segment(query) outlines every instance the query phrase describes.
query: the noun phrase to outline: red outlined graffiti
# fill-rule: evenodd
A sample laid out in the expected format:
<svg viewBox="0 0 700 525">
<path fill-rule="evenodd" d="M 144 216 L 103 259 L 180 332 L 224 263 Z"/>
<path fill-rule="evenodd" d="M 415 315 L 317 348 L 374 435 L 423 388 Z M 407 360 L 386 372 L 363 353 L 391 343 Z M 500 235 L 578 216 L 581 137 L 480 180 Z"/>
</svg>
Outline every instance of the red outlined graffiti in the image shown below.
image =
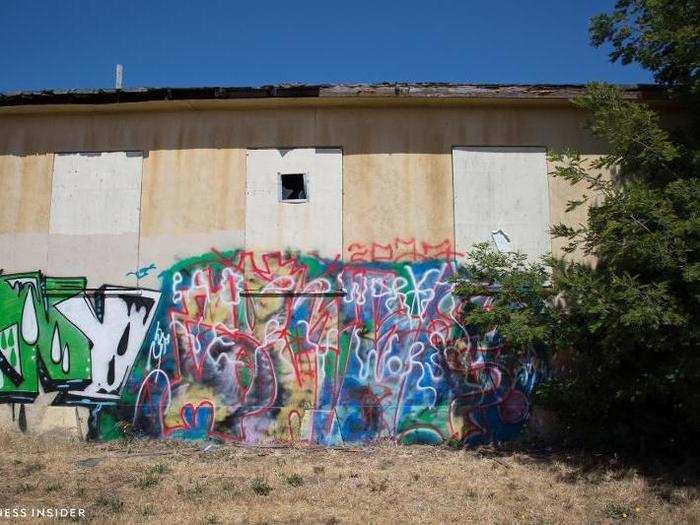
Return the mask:
<svg viewBox="0 0 700 525">
<path fill-rule="evenodd" d="M 348 262 L 292 253 L 239 251 L 188 262 L 164 273 L 163 297 L 169 299 L 162 310 L 145 367 L 151 371 L 140 384 L 136 379 L 132 386 L 138 391 L 133 423 L 152 435 L 179 438 L 214 437 L 221 440 L 259 443 L 301 441 L 327 444 L 390 438 L 406 441 L 434 442 L 449 438 L 470 441 L 505 438 L 523 424 L 529 413 L 528 393 L 534 381 L 535 367 L 504 361 L 500 345 L 485 342 L 459 323 L 461 303 L 451 292 L 457 254 L 449 241 L 434 243 L 397 239 L 389 243 L 352 244 L 348 248 L 355 258 Z"/>
<path fill-rule="evenodd" d="M 428 260 L 455 260 L 465 255 L 455 251 L 451 241 L 447 239 L 435 244 L 424 241 L 420 242 L 415 239 L 402 239 L 398 237 L 387 243 L 370 242 L 372 243 L 353 242 L 349 243 L 346 250 L 349 254 L 349 258 L 351 263 L 376 262 L 414 262 Z"/>
</svg>

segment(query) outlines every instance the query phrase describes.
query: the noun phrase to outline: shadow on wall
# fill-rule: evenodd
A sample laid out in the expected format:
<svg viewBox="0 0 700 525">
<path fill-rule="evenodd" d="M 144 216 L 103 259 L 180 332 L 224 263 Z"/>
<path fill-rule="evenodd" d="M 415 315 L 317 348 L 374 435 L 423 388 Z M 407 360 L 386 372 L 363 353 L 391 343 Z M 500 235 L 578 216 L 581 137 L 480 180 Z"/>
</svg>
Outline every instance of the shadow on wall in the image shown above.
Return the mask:
<svg viewBox="0 0 700 525">
<path fill-rule="evenodd" d="M 403 443 L 439 443 L 449 439 L 469 443 L 508 440 L 518 432 L 529 416 L 529 397 L 541 369 L 537 356 L 515 362 L 494 339 L 484 340 L 459 323 L 460 304 L 448 280 L 456 267 L 450 246 L 436 259 L 428 251 L 394 252 L 382 261 L 366 261 L 358 244 L 353 261 L 328 260 L 309 255 L 274 252 L 257 254 L 245 251 L 214 252 L 182 261 L 161 274 L 161 291 L 115 287 L 87 290 L 83 279 L 54 279 L 33 273 L 0 276 L 0 398 L 7 403 L 31 403 L 42 392 L 55 393 L 53 404 L 89 407 L 89 437 L 106 440 L 132 431 L 160 438 L 205 439 L 251 443 L 315 442 L 320 444 L 361 443 L 387 437 Z"/>
</svg>

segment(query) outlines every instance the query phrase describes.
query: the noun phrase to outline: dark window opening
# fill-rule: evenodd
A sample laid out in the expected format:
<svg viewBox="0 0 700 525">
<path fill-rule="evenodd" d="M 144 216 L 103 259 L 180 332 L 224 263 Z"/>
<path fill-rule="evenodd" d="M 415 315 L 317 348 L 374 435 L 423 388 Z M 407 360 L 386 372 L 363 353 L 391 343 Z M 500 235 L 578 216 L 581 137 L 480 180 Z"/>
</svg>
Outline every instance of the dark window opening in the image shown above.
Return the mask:
<svg viewBox="0 0 700 525">
<path fill-rule="evenodd" d="M 281 196 L 283 201 L 292 200 L 307 200 L 307 193 L 304 174 L 281 174 Z"/>
</svg>

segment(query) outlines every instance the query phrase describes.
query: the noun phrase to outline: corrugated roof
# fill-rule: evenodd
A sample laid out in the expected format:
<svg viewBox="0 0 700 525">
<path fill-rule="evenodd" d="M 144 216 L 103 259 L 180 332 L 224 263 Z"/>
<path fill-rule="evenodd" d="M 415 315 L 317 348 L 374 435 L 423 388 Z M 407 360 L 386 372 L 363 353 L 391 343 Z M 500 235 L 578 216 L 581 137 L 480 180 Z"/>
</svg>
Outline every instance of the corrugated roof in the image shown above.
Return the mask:
<svg viewBox="0 0 700 525">
<path fill-rule="evenodd" d="M 462 84 L 440 83 L 382 83 L 378 84 L 351 84 L 321 85 L 287 84 L 253 87 L 129 88 L 119 89 L 69 90 L 50 90 L 0 93 L 0 106 L 63 105 L 91 105 L 128 103 L 154 101 L 252 99 L 279 98 L 373 98 L 456 99 L 513 99 L 566 100 L 582 93 L 586 85 L 576 84 L 536 84 L 531 85 L 515 84 Z M 629 98 L 643 100 L 662 100 L 666 98 L 665 91 L 661 86 L 644 84 L 619 86 Z"/>
</svg>

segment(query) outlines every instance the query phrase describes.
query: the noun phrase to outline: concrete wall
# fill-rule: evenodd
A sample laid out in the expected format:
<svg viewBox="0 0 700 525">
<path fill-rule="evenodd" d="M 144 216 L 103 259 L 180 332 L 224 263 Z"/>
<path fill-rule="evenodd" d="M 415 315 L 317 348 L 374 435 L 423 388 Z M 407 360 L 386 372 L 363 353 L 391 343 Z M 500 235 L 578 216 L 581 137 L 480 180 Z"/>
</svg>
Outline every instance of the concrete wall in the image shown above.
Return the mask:
<svg viewBox="0 0 700 525">
<path fill-rule="evenodd" d="M 0 172 L 4 200 L 0 210 L 0 366 L 7 421 L 19 425 L 18 406 L 30 431 L 71 426 L 77 407 L 90 413 L 89 435 L 107 439 L 129 426 L 161 437 L 208 437 L 244 441 L 309 440 L 326 443 L 393 437 L 404 441 L 483 440 L 510 436 L 528 416 L 527 395 L 536 378 L 532 361 L 513 367 L 489 349 L 477 350 L 475 338 L 453 322 L 459 306 L 446 283 L 456 256 L 499 225 L 513 236 L 514 245 L 538 254 L 547 249 L 546 225 L 565 219 L 564 204 L 582 190 L 545 175 L 544 150 L 574 147 L 591 156 L 603 152 L 581 129 L 582 115 L 566 105 L 496 104 L 440 104 L 387 107 L 352 102 L 345 106 L 287 106 L 225 106 L 194 111 L 170 106 L 102 108 L 79 114 L 61 109 L 26 113 L 0 110 Z M 276 177 L 287 170 L 309 174 L 311 200 L 303 205 L 278 202 Z M 487 184 L 507 186 L 495 202 Z M 302 250 L 300 255 L 282 255 L 287 248 Z M 494 163 L 483 156 L 497 151 Z M 263 288 L 273 295 L 254 295 Z"/>
</svg>

